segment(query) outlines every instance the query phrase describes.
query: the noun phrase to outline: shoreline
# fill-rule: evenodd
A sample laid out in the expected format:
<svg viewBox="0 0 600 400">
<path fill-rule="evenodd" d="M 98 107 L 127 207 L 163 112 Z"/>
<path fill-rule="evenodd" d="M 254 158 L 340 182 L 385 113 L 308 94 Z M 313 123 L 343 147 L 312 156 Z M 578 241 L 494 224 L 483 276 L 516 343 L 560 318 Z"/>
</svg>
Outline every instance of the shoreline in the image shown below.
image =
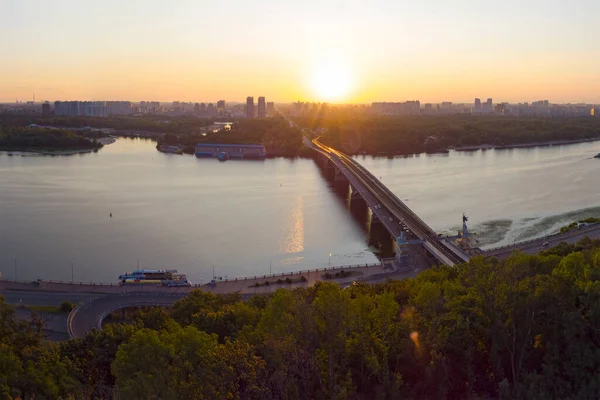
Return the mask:
<svg viewBox="0 0 600 400">
<path fill-rule="evenodd" d="M 0 154 L 4 153 L 9 156 L 22 156 L 47 155 L 51 156 L 56 155 L 69 155 L 84 154 L 89 153 L 96 152 L 103 147 L 97 147 L 99 148 L 85 149 L 67 149 L 63 150 L 43 149 L 21 148 L 12 148 L 10 149 L 0 148 Z"/>
<path fill-rule="evenodd" d="M 404 157 L 417 156 L 423 154 L 431 155 L 434 154 L 448 154 L 452 151 L 459 152 L 473 152 L 481 150 L 506 150 L 522 148 L 547 147 L 569 145 L 600 141 L 600 137 L 595 138 L 568 140 L 562 140 L 539 142 L 504 145 L 498 145 L 484 144 L 473 146 L 465 146 L 457 147 L 451 146 L 446 149 L 442 149 L 427 151 L 407 153 L 385 153 L 381 152 L 375 154 L 367 152 L 353 153 L 347 153 L 351 157 L 360 156 L 383 157 Z"/>
<path fill-rule="evenodd" d="M 493 150 L 501 150 L 519 148 L 544 147 L 555 146 L 567 145 L 600 141 L 600 137 L 595 138 L 582 139 L 568 140 L 561 140 L 538 142 L 517 144 L 501 145 L 492 145 L 484 144 L 476 146 L 449 147 L 448 150 L 461 151 Z"/>
<path fill-rule="evenodd" d="M 96 141 L 101 146 L 92 148 L 64 149 L 36 148 L 26 147 L 0 147 L 0 154 L 5 154 L 9 156 L 16 156 L 18 155 L 28 157 L 26 156 L 43 155 L 69 155 L 84 154 L 96 152 L 105 146 L 116 142 L 115 137 L 105 137 L 96 139 Z"/>
<path fill-rule="evenodd" d="M 397 272 L 397 267 L 394 259 L 384 259 L 378 263 L 327 267 L 266 275 L 259 275 L 218 280 L 214 284 L 208 283 L 195 284 L 185 287 L 171 287 L 160 285 L 130 285 L 122 286 L 118 283 L 78 282 L 43 280 L 15 280 L 0 278 L 0 291 L 5 290 L 15 291 L 20 290 L 47 292 L 80 293 L 97 293 L 101 294 L 120 293 L 158 292 L 175 293 L 187 293 L 197 289 L 218 293 L 229 293 L 238 292 L 244 294 L 272 293 L 279 289 L 312 286 L 320 281 L 328 281 L 340 284 L 349 284 L 353 282 Z M 335 277 L 335 273 L 342 271 L 351 272 L 348 276 Z M 286 283 L 284 278 L 290 278 L 292 282 Z"/>
</svg>

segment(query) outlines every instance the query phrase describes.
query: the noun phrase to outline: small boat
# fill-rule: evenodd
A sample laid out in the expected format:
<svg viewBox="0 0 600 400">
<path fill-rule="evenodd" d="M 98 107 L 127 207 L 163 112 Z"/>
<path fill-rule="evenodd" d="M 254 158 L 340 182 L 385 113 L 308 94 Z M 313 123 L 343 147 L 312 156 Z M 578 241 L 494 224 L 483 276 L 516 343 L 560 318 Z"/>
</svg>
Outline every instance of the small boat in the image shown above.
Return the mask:
<svg viewBox="0 0 600 400">
<path fill-rule="evenodd" d="M 600 153 L 599 153 L 595 156 L 593 157 L 596 158 L 600 159 Z"/>
</svg>

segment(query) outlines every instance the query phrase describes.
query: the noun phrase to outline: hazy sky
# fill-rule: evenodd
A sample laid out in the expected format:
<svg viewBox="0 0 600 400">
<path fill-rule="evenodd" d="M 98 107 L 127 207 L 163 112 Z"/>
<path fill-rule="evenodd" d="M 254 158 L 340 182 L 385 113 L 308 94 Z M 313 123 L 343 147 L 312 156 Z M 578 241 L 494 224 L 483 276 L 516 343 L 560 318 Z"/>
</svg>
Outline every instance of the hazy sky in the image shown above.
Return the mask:
<svg viewBox="0 0 600 400">
<path fill-rule="evenodd" d="M 357 102 L 419 100 L 423 102 L 470 101 L 475 97 L 493 97 L 495 101 L 527 101 L 546 99 L 555 102 L 600 102 L 600 0 L 516 0 L 490 1 L 476 0 L 295 0 L 260 0 L 246 1 L 216 0 L 0 0 L 0 101 L 29 100 L 35 90 L 36 99 L 200 101 L 243 101 L 247 95 L 264 96 L 273 101 L 322 100 Z"/>
</svg>

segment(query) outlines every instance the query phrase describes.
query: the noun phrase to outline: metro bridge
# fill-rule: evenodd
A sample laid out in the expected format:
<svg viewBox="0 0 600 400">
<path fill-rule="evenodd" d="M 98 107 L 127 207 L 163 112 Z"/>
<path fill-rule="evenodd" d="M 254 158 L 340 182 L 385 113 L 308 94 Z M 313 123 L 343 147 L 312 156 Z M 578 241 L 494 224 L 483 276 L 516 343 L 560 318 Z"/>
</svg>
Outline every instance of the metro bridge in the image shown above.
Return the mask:
<svg viewBox="0 0 600 400">
<path fill-rule="evenodd" d="M 394 239 L 402 238 L 402 243 L 414 245 L 418 243 L 441 264 L 451 266 L 469 261 L 470 257 L 459 248 L 444 240 L 395 195 L 378 179 L 359 163 L 347 155 L 321 143 L 317 138 L 310 141 L 305 139 L 305 144 L 317 152 L 317 161 L 333 180 L 336 185 L 350 185 L 352 192 L 350 204 L 361 204 L 371 209 L 376 222 L 380 222 Z M 412 240 L 404 240 L 404 232 L 407 232 Z"/>
</svg>

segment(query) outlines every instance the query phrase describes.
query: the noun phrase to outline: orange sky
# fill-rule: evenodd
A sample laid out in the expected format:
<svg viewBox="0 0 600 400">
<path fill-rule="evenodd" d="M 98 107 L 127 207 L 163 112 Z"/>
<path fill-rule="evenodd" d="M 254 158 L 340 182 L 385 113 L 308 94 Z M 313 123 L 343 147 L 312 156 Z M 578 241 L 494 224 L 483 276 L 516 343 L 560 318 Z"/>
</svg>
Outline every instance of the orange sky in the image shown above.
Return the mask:
<svg viewBox="0 0 600 400">
<path fill-rule="evenodd" d="M 142 0 L 97 2 L 22 0 L 8 3 L 0 18 L 0 36 L 11 40 L 0 40 L 0 101 L 29 100 L 35 91 L 37 100 L 102 100 L 215 101 L 219 99 L 242 102 L 249 94 L 280 102 L 297 100 L 343 102 L 399 101 L 417 99 L 423 102 L 470 102 L 476 97 L 512 102 L 548 99 L 553 102 L 600 102 L 600 52 L 596 51 L 600 28 L 593 17 L 600 14 L 600 2 L 585 0 L 572 4 L 557 0 L 528 0 L 527 4 L 514 0 L 491 4 L 466 0 L 459 5 L 440 0 L 413 3 L 373 0 L 281 2 L 276 0 L 216 2 Z"/>
</svg>

